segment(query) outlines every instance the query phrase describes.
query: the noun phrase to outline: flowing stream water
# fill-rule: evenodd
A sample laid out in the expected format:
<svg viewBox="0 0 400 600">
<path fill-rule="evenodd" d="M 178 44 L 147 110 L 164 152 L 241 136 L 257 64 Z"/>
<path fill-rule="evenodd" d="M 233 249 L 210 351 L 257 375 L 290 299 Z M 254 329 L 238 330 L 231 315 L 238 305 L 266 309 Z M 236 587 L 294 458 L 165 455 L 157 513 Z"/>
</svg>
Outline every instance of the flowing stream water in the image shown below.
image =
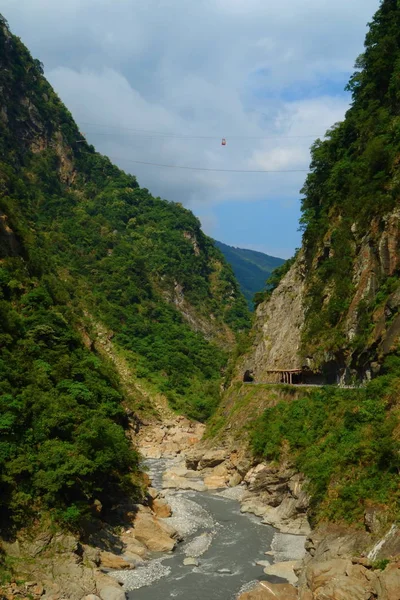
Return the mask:
<svg viewBox="0 0 400 600">
<path fill-rule="evenodd" d="M 304 539 L 296 541 L 296 536 L 279 535 L 272 527 L 262 524 L 260 520 L 252 515 L 240 513 L 240 502 L 229 497 L 230 492 L 221 492 L 169 491 L 165 497 L 173 509 L 173 515 L 168 521 L 182 534 L 184 539 L 171 554 L 157 557 L 132 571 L 120 571 L 117 576 L 123 580 L 130 600 L 163 600 L 167 598 L 175 598 L 183 600 L 234 600 L 240 592 L 252 588 L 256 581 L 266 580 L 278 582 L 282 580 L 265 576 L 261 566 L 256 565 L 256 561 L 273 561 L 273 557 L 264 555 L 273 548 L 280 560 L 291 559 L 296 550 L 296 546 L 304 543 Z M 167 462 L 160 460 L 149 460 L 148 464 L 154 488 L 161 489 L 161 478 Z M 195 557 L 198 564 L 185 566 L 183 562 L 186 557 Z"/>
</svg>

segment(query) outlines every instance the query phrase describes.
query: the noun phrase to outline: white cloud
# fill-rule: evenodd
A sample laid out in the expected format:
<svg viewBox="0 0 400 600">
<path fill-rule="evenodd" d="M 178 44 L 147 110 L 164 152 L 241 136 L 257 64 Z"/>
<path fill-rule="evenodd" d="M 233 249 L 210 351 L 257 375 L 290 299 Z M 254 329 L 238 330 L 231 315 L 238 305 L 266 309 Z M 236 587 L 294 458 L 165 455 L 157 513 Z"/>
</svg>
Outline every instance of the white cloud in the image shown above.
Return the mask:
<svg viewBox="0 0 400 600">
<path fill-rule="evenodd" d="M 45 64 L 46 74 L 91 141 L 100 151 L 121 159 L 118 164 L 137 175 L 140 183 L 157 195 L 183 202 L 203 214 L 208 227 L 213 228 L 212 205 L 234 199 L 246 201 L 263 198 L 267 201 L 296 201 L 306 173 L 276 174 L 239 174 L 176 170 L 133 164 L 131 160 L 222 169 L 307 169 L 312 139 L 292 136 L 323 135 L 327 128 L 343 117 L 349 99 L 339 91 L 362 47 L 367 24 L 379 4 L 379 0 L 279 0 L 142 0 L 2 0 L 3 10 L 12 28 Z M 126 128 L 178 133 L 184 137 L 170 138 L 136 136 Z M 228 146 L 221 148 L 220 139 L 227 136 Z M 247 136 L 255 139 L 237 139 L 233 136 Z M 215 139 L 203 139 L 199 136 L 215 136 Z"/>
</svg>

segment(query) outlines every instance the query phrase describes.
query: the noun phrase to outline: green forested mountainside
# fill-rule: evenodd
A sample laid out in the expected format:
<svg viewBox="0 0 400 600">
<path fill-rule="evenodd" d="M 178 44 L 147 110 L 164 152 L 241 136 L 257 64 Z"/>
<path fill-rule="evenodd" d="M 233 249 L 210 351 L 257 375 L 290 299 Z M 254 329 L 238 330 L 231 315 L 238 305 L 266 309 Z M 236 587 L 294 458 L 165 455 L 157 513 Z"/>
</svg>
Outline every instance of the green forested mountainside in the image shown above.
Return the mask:
<svg viewBox="0 0 400 600">
<path fill-rule="evenodd" d="M 265 287 L 266 282 L 273 270 L 282 265 L 285 261 L 283 259 L 270 256 L 261 252 L 229 246 L 221 242 L 215 241 L 215 245 L 220 249 L 228 263 L 232 266 L 233 271 L 240 285 L 242 291 L 248 303 L 250 310 L 254 309 L 253 299 L 256 293 L 262 291 Z"/>
<path fill-rule="evenodd" d="M 357 59 L 356 72 L 349 83 L 353 101 L 343 122 L 335 125 L 323 141 L 319 140 L 313 145 L 311 169 L 303 190 L 302 212 L 303 246 L 293 261 L 291 284 L 279 286 L 279 278 L 287 266 L 274 275 L 278 284 L 274 292 L 276 313 L 264 306 L 265 321 L 259 320 L 258 326 L 262 333 L 256 357 L 254 347 L 248 353 L 246 365 L 268 359 L 268 346 L 273 347 L 274 340 L 268 337 L 268 323 L 291 318 L 284 310 L 286 297 L 299 293 L 305 313 L 298 313 L 293 324 L 301 333 L 301 346 L 298 352 L 299 365 L 310 364 L 316 371 L 329 363 L 337 373 L 342 372 L 355 387 L 341 389 L 333 387 L 309 389 L 303 387 L 248 385 L 236 382 L 226 393 L 221 405 L 209 425 L 209 433 L 220 432 L 229 422 L 229 435 L 236 426 L 249 435 L 255 456 L 266 460 L 289 461 L 307 476 L 312 497 L 314 524 L 325 520 L 356 521 L 361 527 L 366 510 L 376 510 L 384 525 L 399 517 L 400 421 L 400 202 L 400 3 L 396 0 L 383 0 L 371 23 L 365 44 L 365 53 Z M 243 380 L 243 368 L 236 378 Z"/>
<path fill-rule="evenodd" d="M 375 344 L 370 338 L 378 310 L 386 310 L 385 305 L 388 299 L 399 287 L 399 266 L 394 266 L 399 249 L 398 227 L 394 226 L 394 231 L 388 231 L 387 219 L 399 206 L 400 184 L 399 175 L 400 129 L 400 7 L 397 0 L 384 0 L 372 21 L 365 42 L 365 51 L 357 60 L 355 73 L 350 80 L 348 87 L 352 94 L 352 103 L 343 122 L 336 124 L 327 134 L 327 139 L 316 141 L 312 149 L 311 171 L 303 189 L 302 214 L 301 223 L 304 231 L 303 244 L 307 263 L 308 293 L 307 319 L 303 334 L 304 353 L 322 357 L 328 352 L 335 354 L 345 350 L 362 355 L 366 346 Z M 373 280 L 361 299 L 357 297 L 357 287 L 353 279 L 355 259 L 363 236 L 369 236 L 364 254 L 368 255 L 368 244 L 373 255 L 378 255 L 383 268 L 376 269 L 371 258 Z M 346 336 L 346 315 L 353 302 L 358 302 L 358 328 L 349 346 Z M 382 237 L 385 227 L 390 239 L 387 243 Z"/>
<path fill-rule="evenodd" d="M 290 439 L 293 452 L 302 468 L 310 476 L 319 513 L 322 517 L 351 519 L 362 515 L 362 511 L 370 504 L 386 506 L 391 514 L 399 517 L 399 497 L 398 476 L 400 465 L 399 421 L 400 351 L 399 343 L 400 239 L 399 216 L 400 181 L 399 177 L 400 133 L 400 3 L 396 0 L 383 0 L 370 25 L 365 42 L 365 52 L 356 60 L 356 70 L 347 87 L 352 92 L 352 103 L 343 121 L 332 128 L 324 141 L 317 140 L 312 149 L 311 171 L 303 188 L 302 219 L 307 300 L 305 324 L 302 336 L 303 354 L 313 356 L 317 363 L 332 358 L 343 364 L 350 357 L 350 366 L 360 374 L 367 365 L 373 375 L 380 374 L 362 390 L 315 395 L 311 401 L 264 415 L 263 435 L 255 434 L 256 446 L 268 456 L 277 451 L 274 439 L 277 420 L 283 438 Z M 300 415 L 301 425 L 294 442 L 291 422 Z"/>
<path fill-rule="evenodd" d="M 0 499 L 2 516 L 16 523 L 42 503 L 55 510 L 66 521 L 78 518 L 96 498 L 108 505 L 115 496 L 134 487 L 137 458 L 130 449 L 123 428 L 127 426 L 118 380 L 112 368 L 82 343 L 79 331 L 98 321 L 108 329 L 116 347 L 125 353 L 134 373 L 167 396 L 172 406 L 194 417 L 206 418 L 218 403 L 220 383 L 229 347 L 234 344 L 235 333 L 248 328 L 249 318 L 247 307 L 231 269 L 211 240 L 202 233 L 198 219 L 180 205 L 155 198 L 145 189 L 140 188 L 134 176 L 124 173 L 84 142 L 72 117 L 43 76 L 42 64 L 32 58 L 20 40 L 11 34 L 3 18 L 0 22 L 0 377 Z"/>
</svg>

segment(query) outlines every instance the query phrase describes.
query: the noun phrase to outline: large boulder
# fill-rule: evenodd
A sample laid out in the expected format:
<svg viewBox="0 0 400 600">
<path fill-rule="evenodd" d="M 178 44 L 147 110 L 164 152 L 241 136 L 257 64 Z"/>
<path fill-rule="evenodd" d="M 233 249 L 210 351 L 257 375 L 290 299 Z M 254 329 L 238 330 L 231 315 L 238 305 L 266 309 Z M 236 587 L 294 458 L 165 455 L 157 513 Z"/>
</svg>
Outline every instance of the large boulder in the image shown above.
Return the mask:
<svg viewBox="0 0 400 600">
<path fill-rule="evenodd" d="M 228 482 L 228 486 L 233 488 L 234 487 L 238 486 L 242 481 L 242 477 L 239 472 L 236 471 L 230 476 Z"/>
<path fill-rule="evenodd" d="M 311 531 L 307 516 L 305 512 L 299 512 L 298 507 L 298 500 L 292 497 L 285 497 L 279 506 L 275 507 L 268 507 L 263 516 L 264 516 L 263 522 L 274 527 L 283 533 L 288 533 L 296 535 L 308 535 Z"/>
<path fill-rule="evenodd" d="M 200 450 L 192 450 L 187 453 L 185 458 L 186 462 L 186 468 L 192 470 L 196 471 L 203 456 L 203 452 Z"/>
<path fill-rule="evenodd" d="M 210 450 L 205 453 L 202 457 L 199 464 L 200 469 L 211 468 L 215 467 L 224 462 L 227 457 L 229 453 L 225 450 Z"/>
<path fill-rule="evenodd" d="M 129 530 L 121 535 L 121 539 L 124 545 L 123 551 L 126 553 L 131 553 L 137 555 L 142 559 L 147 557 L 148 551 L 147 547 L 134 536 L 134 530 Z"/>
<path fill-rule="evenodd" d="M 396 562 L 398 563 L 393 563 L 387 566 L 385 570 L 378 574 L 377 579 L 378 577 L 377 587 L 379 594 L 379 599 L 386 600 L 400 600 L 400 562 Z"/>
<path fill-rule="evenodd" d="M 222 463 L 211 469 L 207 473 L 204 478 L 204 482 L 205 486 L 209 489 L 214 489 L 223 488 L 227 487 L 231 474 L 231 468 L 230 462 L 226 461 Z"/>
<path fill-rule="evenodd" d="M 159 498 L 155 498 L 151 504 L 151 507 L 156 516 L 160 518 L 167 518 L 171 516 L 172 512 L 171 508 L 167 502 Z"/>
<path fill-rule="evenodd" d="M 369 600 L 377 595 L 376 589 L 377 577 L 375 572 L 365 568 L 361 565 L 352 563 L 349 559 L 338 559 L 340 558 L 319 562 L 312 562 L 306 567 L 307 592 L 312 592 L 312 600 Z M 308 596 L 300 593 L 300 599 L 303 600 Z"/>
<path fill-rule="evenodd" d="M 203 482 L 190 479 L 179 475 L 172 471 L 166 471 L 163 477 L 163 488 L 166 489 L 191 490 L 198 491 L 206 491 L 206 487 Z"/>
<path fill-rule="evenodd" d="M 171 527 L 164 523 L 157 520 L 151 512 L 146 510 L 144 507 L 139 507 L 134 523 L 134 532 L 135 538 L 144 544 L 149 550 L 162 552 L 171 551 L 176 547 L 177 540 L 172 537 L 177 534 Z"/>
<path fill-rule="evenodd" d="M 103 588 L 99 592 L 101 600 L 126 600 L 126 596 L 124 591 L 119 587 L 119 588 L 111 586 L 107 586 Z"/>
<path fill-rule="evenodd" d="M 143 558 L 136 554 L 129 551 L 125 551 L 123 558 L 130 563 L 135 566 L 139 566 L 144 564 L 144 562 Z"/>
<path fill-rule="evenodd" d="M 289 584 L 296 585 L 298 578 L 296 572 L 301 566 L 301 561 L 283 561 L 285 562 L 273 563 L 275 564 L 265 566 L 264 573 L 268 575 L 278 577 L 287 580 Z"/>
<path fill-rule="evenodd" d="M 114 569 L 118 570 L 123 569 L 129 569 L 133 568 L 132 564 L 123 559 L 122 557 L 107 551 L 100 552 L 100 561 L 101 567 L 108 569 Z"/>
<path fill-rule="evenodd" d="M 227 487 L 227 478 L 226 476 L 218 475 L 214 475 L 213 474 L 206 476 L 204 479 L 204 484 L 206 488 L 211 490 L 214 489 L 219 489 Z"/>
</svg>

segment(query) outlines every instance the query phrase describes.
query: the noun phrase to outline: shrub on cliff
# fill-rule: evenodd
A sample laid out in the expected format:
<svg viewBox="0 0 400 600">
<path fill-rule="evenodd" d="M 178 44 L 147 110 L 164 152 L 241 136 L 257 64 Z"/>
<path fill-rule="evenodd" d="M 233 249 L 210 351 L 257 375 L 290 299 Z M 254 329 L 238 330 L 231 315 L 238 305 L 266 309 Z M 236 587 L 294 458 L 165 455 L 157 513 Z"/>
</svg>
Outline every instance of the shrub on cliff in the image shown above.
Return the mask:
<svg viewBox="0 0 400 600">
<path fill-rule="evenodd" d="M 317 519 L 345 520 L 350 522 L 359 519 L 368 503 L 372 502 L 388 505 L 394 514 L 398 514 L 399 502 L 398 474 L 400 469 L 400 442 L 396 439 L 395 432 L 399 424 L 398 408 L 394 408 L 400 388 L 400 368 L 398 374 L 377 378 L 364 389 L 341 389 L 329 387 L 302 392 L 301 398 L 288 402 L 280 402 L 276 406 L 268 408 L 252 428 L 251 439 L 253 450 L 258 457 L 278 461 L 288 453 L 298 469 L 309 478 L 309 490 L 312 496 L 312 516 Z"/>
</svg>

